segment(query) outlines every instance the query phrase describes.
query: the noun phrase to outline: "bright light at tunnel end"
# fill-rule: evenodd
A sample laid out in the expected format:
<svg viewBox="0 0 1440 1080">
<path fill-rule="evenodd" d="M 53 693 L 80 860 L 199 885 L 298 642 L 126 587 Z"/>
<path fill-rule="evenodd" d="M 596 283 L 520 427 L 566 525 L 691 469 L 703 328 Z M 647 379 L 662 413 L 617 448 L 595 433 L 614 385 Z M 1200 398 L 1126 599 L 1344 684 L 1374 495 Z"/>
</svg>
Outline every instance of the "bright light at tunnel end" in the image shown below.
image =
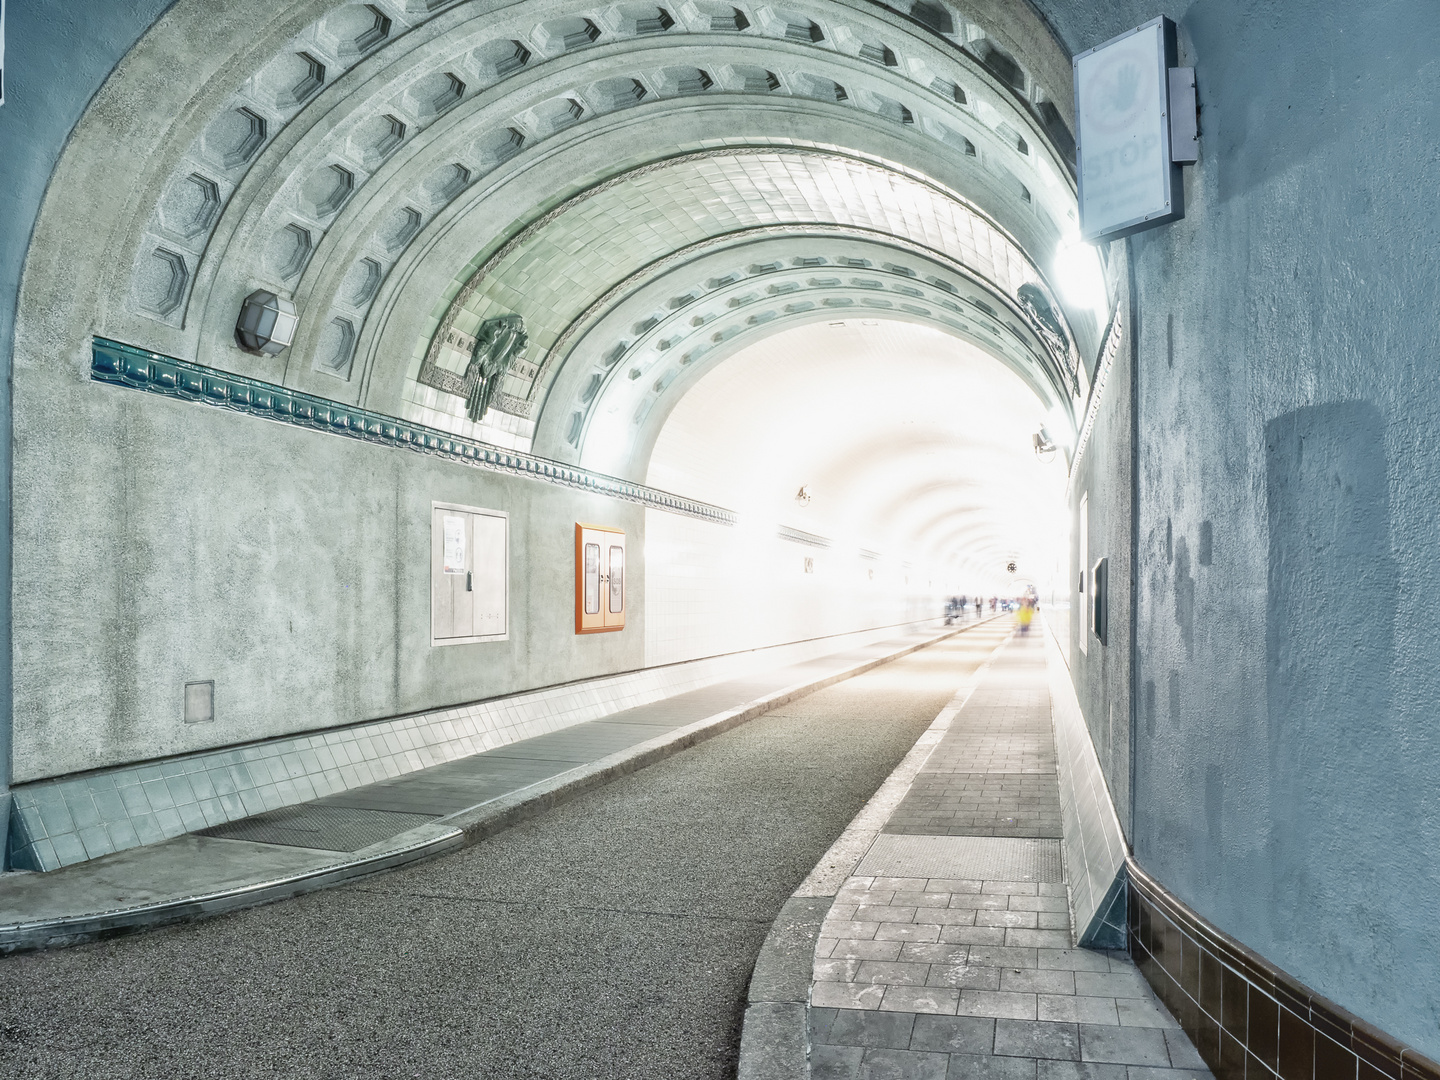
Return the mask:
<svg viewBox="0 0 1440 1080">
<path fill-rule="evenodd" d="M 1109 302 L 1102 265 L 1097 251 L 1093 245 L 1083 242 L 1076 232 L 1063 239 L 1057 248 L 1052 263 L 1053 279 L 1064 303 L 1068 306 L 1093 312 L 1102 324 L 1109 315 Z"/>
<path fill-rule="evenodd" d="M 631 448 L 631 433 L 624 418 L 612 410 L 596 417 L 583 441 L 587 464 L 591 467 L 608 474 L 618 474 L 625 467 Z"/>
</svg>

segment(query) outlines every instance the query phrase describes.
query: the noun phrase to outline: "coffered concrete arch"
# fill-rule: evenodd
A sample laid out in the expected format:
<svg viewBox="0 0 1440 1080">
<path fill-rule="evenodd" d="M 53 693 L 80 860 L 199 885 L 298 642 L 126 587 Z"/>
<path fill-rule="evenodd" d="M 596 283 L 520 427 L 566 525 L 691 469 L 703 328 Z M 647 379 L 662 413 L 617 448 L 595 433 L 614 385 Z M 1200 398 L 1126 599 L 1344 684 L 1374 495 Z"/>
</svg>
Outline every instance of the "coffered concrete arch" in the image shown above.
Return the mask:
<svg viewBox="0 0 1440 1080">
<path fill-rule="evenodd" d="M 648 156 L 684 151 L 695 145 L 693 133 L 697 125 L 715 133 L 714 142 L 743 138 L 753 145 L 765 145 L 767 128 L 773 141 L 796 142 L 796 119 L 803 118 L 811 130 L 822 104 L 748 101 L 744 103 L 707 104 L 704 116 L 687 110 L 666 112 L 666 103 L 637 107 L 620 122 L 628 125 L 621 138 L 619 132 L 573 129 L 578 154 L 587 144 L 592 158 L 608 143 L 628 156 L 621 163 L 643 166 Z M 844 135 L 852 147 L 856 143 L 882 151 L 889 161 L 913 159 L 930 174 L 954 174 L 955 154 L 938 143 L 925 154 L 919 154 L 911 132 L 831 105 L 832 118 L 845 127 L 830 133 Z M 525 189 L 516 189 L 522 165 L 518 160 L 510 166 L 517 179 L 482 196 L 479 192 L 471 196 L 466 212 L 510 219 L 534 189 L 527 183 L 532 178 L 542 189 L 559 164 L 575 165 L 575 156 L 562 158 L 558 149 L 541 162 L 531 164 Z M 457 209 L 436 230 L 435 242 L 417 246 L 429 267 L 416 270 L 433 282 L 431 268 L 438 259 L 448 258 L 454 236 L 467 236 Z M 1038 220 L 1030 214 L 1025 242 L 1044 253 L 1054 250 L 1055 233 L 1040 236 Z M 465 288 L 459 282 L 470 279 L 497 256 L 493 251 L 479 255 L 446 292 Z M 1082 310 L 1075 320 L 1081 339 L 1093 337 L 1093 315 Z M 372 348 L 371 352 L 383 352 L 382 361 L 392 356 L 401 343 L 387 333 L 383 349 Z M 633 140 L 656 144 L 646 155 L 635 152 Z M 965 188 L 986 194 L 983 183 L 966 183 Z M 405 305 L 413 305 L 414 289 L 407 289 Z M 527 237 L 509 239 L 511 246 L 519 246 Z M 532 225 L 531 229 L 551 224 L 548 220 Z M 603 153 L 603 160 L 614 161 L 613 155 Z M 424 343 L 434 349 L 434 337 Z M 376 322 L 377 331 L 387 323 Z"/>
<path fill-rule="evenodd" d="M 955 172 L 1022 241 L 1052 248 L 1073 198 L 1062 149 L 1051 144 L 1036 103 L 1047 94 L 1034 78 L 1000 80 L 990 47 L 998 38 L 971 15 L 930 3 L 914 19 L 858 2 L 740 7 L 738 29 L 691 3 L 647 21 L 622 6 L 582 12 L 568 4 L 457 4 L 432 12 L 391 4 L 299 4 L 257 36 L 243 19 L 212 21 L 201 5 L 178 4 L 139 45 L 115 79 L 142 83 L 153 99 L 146 132 L 82 125 L 72 155 L 109 158 L 119 175 L 131 175 L 124 235 L 114 233 L 97 265 L 107 333 L 166 352 L 384 409 L 396 404 L 369 397 L 371 361 L 396 350 L 384 301 L 393 271 L 409 282 L 416 261 L 435 259 L 434 229 L 449 229 L 462 210 L 490 219 L 479 231 L 486 247 L 505 240 L 504 216 L 488 198 L 522 176 L 541 206 L 597 168 L 582 151 L 601 125 L 656 126 L 666 112 L 680 113 L 690 130 L 707 129 L 715 101 L 745 102 L 740 112 L 790 111 L 787 138 L 800 126 L 825 131 L 843 145 L 877 143 L 864 128 L 894 127 L 887 141 L 905 147 L 934 142 L 916 162 L 929 173 Z M 294 296 L 304 309 L 300 340 L 283 361 L 257 360 L 236 351 L 229 336 L 239 298 L 258 286 Z M 179 63 L 180 45 L 205 36 L 207 67 Z M 667 135 L 634 153 L 637 162 L 684 149 Z M 147 75 L 161 64 L 174 76 L 158 96 Z M 555 153 L 573 148 L 581 154 L 557 170 Z M 548 186 L 526 164 L 547 161 Z M 63 204 L 71 192 L 61 183 L 54 200 Z M 159 124 L 169 94 L 174 116 Z"/>
<path fill-rule="evenodd" d="M 1031 165 L 1064 174 L 1061 158 L 1040 164 L 1044 136 L 1013 143 L 1031 103 L 952 43 L 991 41 L 974 21 L 929 4 L 918 22 L 862 4 L 813 3 L 786 9 L 735 7 L 744 26 L 717 34 L 718 18 L 689 4 L 646 21 L 622 6 L 583 12 L 562 4 L 459 4 L 434 12 L 390 4 L 299 4 L 258 36 L 243 19 L 213 21 L 199 6 L 178 4 L 146 38 L 132 58 L 136 82 L 158 63 L 172 64 L 176 115 L 148 145 L 142 183 L 135 186 L 134 223 L 109 290 L 119 309 L 175 330 L 195 325 L 197 307 L 213 294 L 222 310 L 232 306 L 224 271 L 307 296 L 311 287 L 299 278 L 324 262 L 323 244 L 368 189 L 406 187 L 421 221 L 506 157 L 569 126 L 634 104 L 635 99 L 751 89 L 755 67 L 775 78 L 765 92 L 845 98 L 854 110 L 866 110 L 1008 160 L 996 170 L 1012 178 Z M 176 43 L 205 34 L 211 60 L 197 85 L 185 64 L 175 64 Z M 467 154 L 432 167 L 422 151 L 433 147 L 458 130 L 468 139 Z M 414 215 L 401 214 L 383 237 L 381 257 L 419 232 Z M 363 300 L 384 257 L 362 263 L 346 294 L 352 309 Z M 180 338 L 152 329 L 155 345 L 179 352 Z M 564 34 L 556 28 L 567 19 L 587 30 Z M 796 19 L 809 19 L 812 34 L 795 34 Z"/>
<path fill-rule="evenodd" d="M 961 275 L 1011 312 L 998 326 L 979 314 L 992 306 L 982 300 L 969 314 L 1003 333 L 1015 334 L 1043 368 L 1045 352 L 1033 321 L 1015 301 L 1022 286 L 1041 286 L 1045 277 L 1012 237 L 952 190 L 892 166 L 823 148 L 747 148 L 695 152 L 615 177 L 554 210 L 481 265 L 452 302 L 424 354 L 411 358 L 412 379 L 434 386 L 434 369 L 458 373 L 468 360 L 470 336 L 485 318 L 519 311 L 532 329 L 532 364 L 528 386 L 510 386 L 522 409 L 539 400 L 555 375 L 576 320 L 585 320 L 629 278 L 662 267 L 730 234 L 760 234 L 776 225 L 802 235 L 807 226 L 866 234 L 871 244 L 890 244 L 903 262 L 919 256 L 951 278 Z M 923 283 L 916 271 L 881 257 L 876 265 L 953 296 L 938 300 L 960 314 L 956 284 L 931 272 Z M 1066 376 L 1057 370 L 1056 393 L 1078 395 L 1077 364 L 1067 342 L 1054 367 L 1068 370 L 1070 386 L 1059 389 Z M 425 422 L 444 427 L 465 423 L 453 404 L 451 415 L 425 413 Z M 579 446 L 573 411 L 565 415 L 565 444 Z M 815 256 L 796 247 L 790 259 L 771 259 L 772 267 Z M 590 356 L 612 357 L 612 345 L 602 340 Z M 529 283 L 532 268 L 543 263 L 547 280 Z M 880 288 L 880 282 L 866 279 L 856 288 Z M 917 295 L 921 290 L 909 284 L 899 287 Z M 546 409 L 569 406 L 547 400 Z"/>
<path fill-rule="evenodd" d="M 895 319 L 933 326 L 989 351 L 1019 375 L 1048 407 L 1070 406 L 1077 388 L 1084 391 L 1085 375 L 1069 354 L 1051 354 L 1030 323 L 1028 314 L 997 287 L 935 250 L 870 231 L 848 228 L 801 225 L 727 233 L 650 278 L 616 287 L 623 295 L 559 344 L 565 362 L 549 392 L 535 440 L 538 451 L 619 475 L 643 475 L 645 458 L 671 406 L 708 370 L 758 338 L 797 325 L 850 318 Z"/>
</svg>

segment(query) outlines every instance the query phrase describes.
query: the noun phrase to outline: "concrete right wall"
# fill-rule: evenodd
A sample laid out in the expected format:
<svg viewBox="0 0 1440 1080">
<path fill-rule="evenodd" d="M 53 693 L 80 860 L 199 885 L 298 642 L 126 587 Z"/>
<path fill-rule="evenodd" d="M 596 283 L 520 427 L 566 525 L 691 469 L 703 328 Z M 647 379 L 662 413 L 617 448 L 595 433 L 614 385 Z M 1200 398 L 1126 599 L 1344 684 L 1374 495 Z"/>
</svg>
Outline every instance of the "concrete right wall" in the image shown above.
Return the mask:
<svg viewBox="0 0 1440 1080">
<path fill-rule="evenodd" d="M 1180 24 L 1181 63 L 1196 66 L 1202 108 L 1202 161 L 1186 171 L 1186 220 L 1131 238 L 1137 341 L 1137 597 L 1132 833 L 1136 860 L 1196 912 L 1319 992 L 1431 1056 L 1440 1056 L 1440 817 L 1435 777 L 1440 774 L 1440 648 L 1428 613 L 1440 585 L 1436 498 L 1440 467 L 1440 369 L 1436 362 L 1440 216 L 1434 176 L 1440 132 L 1440 10 L 1429 0 L 1361 4 L 1200 0 L 1184 8 L 1036 0 L 1070 50 L 1086 49 L 1163 11 Z"/>
</svg>

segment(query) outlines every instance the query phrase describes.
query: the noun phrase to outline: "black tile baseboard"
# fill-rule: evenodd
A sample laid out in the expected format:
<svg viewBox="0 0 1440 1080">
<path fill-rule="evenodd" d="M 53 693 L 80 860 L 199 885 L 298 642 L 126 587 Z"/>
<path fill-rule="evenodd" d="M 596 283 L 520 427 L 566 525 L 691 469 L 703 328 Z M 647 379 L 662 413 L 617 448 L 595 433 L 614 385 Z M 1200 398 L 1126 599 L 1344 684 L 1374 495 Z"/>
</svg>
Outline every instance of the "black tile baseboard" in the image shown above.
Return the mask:
<svg viewBox="0 0 1440 1080">
<path fill-rule="evenodd" d="M 1202 919 L 1128 858 L 1128 936 L 1132 959 L 1188 1035 L 1218 1080 L 1440 1080 L 1440 1065 L 1322 997 Z"/>
</svg>

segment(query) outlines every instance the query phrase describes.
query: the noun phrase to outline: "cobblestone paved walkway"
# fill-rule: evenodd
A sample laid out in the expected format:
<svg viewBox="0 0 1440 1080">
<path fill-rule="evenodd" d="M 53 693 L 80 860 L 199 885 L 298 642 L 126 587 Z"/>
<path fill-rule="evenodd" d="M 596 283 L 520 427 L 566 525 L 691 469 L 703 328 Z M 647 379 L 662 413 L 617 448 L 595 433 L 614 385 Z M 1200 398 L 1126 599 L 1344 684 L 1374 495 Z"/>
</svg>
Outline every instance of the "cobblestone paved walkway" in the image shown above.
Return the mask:
<svg viewBox="0 0 1440 1080">
<path fill-rule="evenodd" d="M 811 1077 L 823 1080 L 1211 1080 L 1200 1057 L 1125 954 L 1073 949 L 1064 876 L 1037 859 L 1030 880 L 990 880 L 983 876 L 851 877 L 837 894 L 817 944 L 811 1002 Z M 1037 846 L 1061 835 L 1060 805 L 1043 644 L 1037 634 L 1002 647 L 884 829 L 890 834 L 1027 838 Z M 977 841 L 969 866 L 983 864 L 987 841 Z M 993 843 L 997 867 L 1002 844 Z M 1005 850 L 1013 867 L 1013 841 Z"/>
</svg>

